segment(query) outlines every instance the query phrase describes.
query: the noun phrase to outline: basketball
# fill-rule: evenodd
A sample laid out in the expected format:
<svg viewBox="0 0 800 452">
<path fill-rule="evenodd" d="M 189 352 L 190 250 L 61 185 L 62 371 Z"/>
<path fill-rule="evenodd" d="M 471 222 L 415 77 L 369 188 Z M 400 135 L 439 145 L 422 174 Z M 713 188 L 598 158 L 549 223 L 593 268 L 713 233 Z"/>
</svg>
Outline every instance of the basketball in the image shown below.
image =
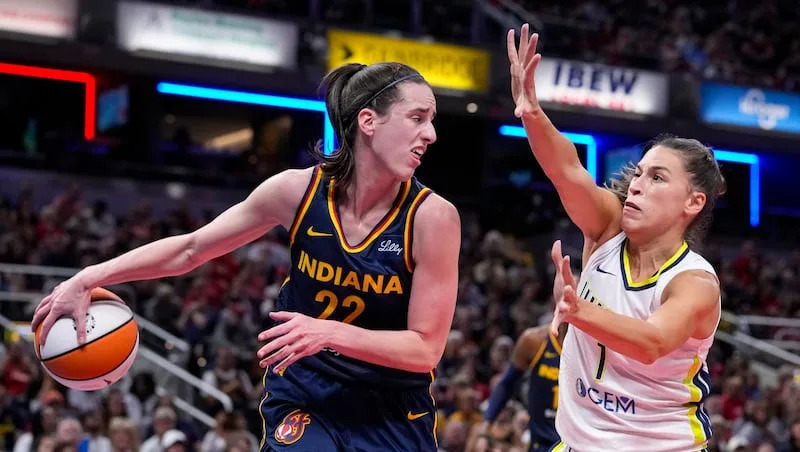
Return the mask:
<svg viewBox="0 0 800 452">
<path fill-rule="evenodd" d="M 48 339 L 44 346 L 40 345 L 41 324 L 37 329 L 34 336 L 34 343 L 37 356 L 45 369 L 56 381 L 70 388 L 87 391 L 101 389 L 118 381 L 130 368 L 137 354 L 139 339 L 138 326 L 131 310 L 120 297 L 108 290 L 101 288 L 94 288 L 91 293 L 91 304 L 87 313 L 86 324 L 87 335 L 85 344 L 78 345 L 75 323 L 71 317 L 63 317 L 57 320 L 48 335 Z"/>
</svg>

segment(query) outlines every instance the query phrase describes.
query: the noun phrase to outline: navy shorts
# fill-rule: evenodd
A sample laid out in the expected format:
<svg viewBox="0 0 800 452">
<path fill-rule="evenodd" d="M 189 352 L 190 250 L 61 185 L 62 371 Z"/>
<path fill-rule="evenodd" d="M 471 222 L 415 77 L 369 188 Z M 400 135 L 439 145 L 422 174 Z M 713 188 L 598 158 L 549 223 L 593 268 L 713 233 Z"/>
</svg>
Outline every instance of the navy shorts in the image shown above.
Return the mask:
<svg viewBox="0 0 800 452">
<path fill-rule="evenodd" d="M 437 445 L 435 433 L 436 413 L 433 399 L 428 388 L 402 389 L 380 388 L 370 388 L 354 383 L 330 379 L 305 367 L 299 362 L 292 365 L 280 376 L 268 371 L 265 380 L 265 395 L 260 405 L 264 428 L 260 452 L 291 450 L 315 452 L 320 451 L 437 451 Z"/>
</svg>

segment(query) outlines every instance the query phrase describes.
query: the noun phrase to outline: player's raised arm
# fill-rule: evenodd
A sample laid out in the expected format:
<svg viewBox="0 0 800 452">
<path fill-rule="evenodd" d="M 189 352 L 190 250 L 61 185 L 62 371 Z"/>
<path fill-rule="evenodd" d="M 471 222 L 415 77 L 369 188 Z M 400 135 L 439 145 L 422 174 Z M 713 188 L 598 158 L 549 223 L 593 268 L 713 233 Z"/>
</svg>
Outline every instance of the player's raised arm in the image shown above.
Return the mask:
<svg viewBox="0 0 800 452">
<path fill-rule="evenodd" d="M 518 49 L 515 43 L 515 30 L 509 30 L 507 40 L 508 54 L 510 65 L 512 96 L 515 103 L 515 116 L 521 118 L 533 153 L 547 176 L 553 183 L 570 218 L 581 230 L 585 236 L 597 242 L 609 229 L 618 229 L 621 213 L 621 205 L 616 196 L 604 189 L 597 186 L 589 173 L 581 164 L 574 144 L 556 129 L 542 109 L 536 96 L 534 74 L 542 56 L 536 52 L 538 34 L 534 33 L 529 39 L 528 24 L 521 27 L 520 43 Z"/>
<path fill-rule="evenodd" d="M 85 339 L 85 329 L 82 325 L 89 305 L 89 293 L 94 287 L 111 285 L 129 281 L 152 279 L 183 274 L 214 258 L 229 252 L 257 238 L 279 224 L 286 226 L 292 221 L 294 212 L 310 177 L 311 169 L 285 171 L 266 180 L 244 200 L 228 209 L 208 224 L 190 233 L 165 238 L 139 247 L 108 261 L 87 267 L 71 278 L 58 285 L 51 294 L 44 298 L 36 310 L 32 322 L 33 331 L 43 322 L 42 338 L 45 338 L 51 326 L 61 315 L 71 315 L 78 323 L 79 343 Z"/>
</svg>

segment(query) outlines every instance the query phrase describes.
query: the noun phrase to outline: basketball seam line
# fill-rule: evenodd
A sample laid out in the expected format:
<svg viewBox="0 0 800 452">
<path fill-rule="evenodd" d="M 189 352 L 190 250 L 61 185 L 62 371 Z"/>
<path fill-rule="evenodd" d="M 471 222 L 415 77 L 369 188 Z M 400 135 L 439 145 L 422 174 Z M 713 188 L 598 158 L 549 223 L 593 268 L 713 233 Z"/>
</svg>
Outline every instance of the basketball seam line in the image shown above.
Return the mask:
<svg viewBox="0 0 800 452">
<path fill-rule="evenodd" d="M 132 316 L 129 320 L 117 327 L 111 330 L 105 334 L 94 339 L 81 345 L 77 348 L 63 352 L 57 355 L 44 359 L 40 359 L 41 362 L 44 363 L 68 354 L 76 350 L 79 350 L 90 344 L 95 342 L 115 332 L 129 324 L 132 321 L 136 319 Z M 138 334 L 138 327 L 137 329 L 137 336 Z"/>
<path fill-rule="evenodd" d="M 117 369 L 124 363 L 126 362 L 136 348 L 134 345 L 125 357 L 125 358 L 110 370 L 110 371 L 103 375 L 89 378 L 75 379 L 65 377 L 51 370 L 49 371 L 54 375 L 65 380 L 77 382 L 86 381 L 104 377 L 109 373 Z M 137 332 L 137 341 L 139 336 L 138 331 Z"/>
</svg>

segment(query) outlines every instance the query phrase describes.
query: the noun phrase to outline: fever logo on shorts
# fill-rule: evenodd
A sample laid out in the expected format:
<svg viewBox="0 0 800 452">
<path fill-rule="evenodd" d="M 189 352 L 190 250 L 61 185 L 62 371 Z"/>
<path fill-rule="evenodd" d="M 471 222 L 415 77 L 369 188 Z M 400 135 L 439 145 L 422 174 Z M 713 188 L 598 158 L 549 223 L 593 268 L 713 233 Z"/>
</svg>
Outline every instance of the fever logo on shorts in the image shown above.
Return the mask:
<svg viewBox="0 0 800 452">
<path fill-rule="evenodd" d="M 295 410 L 288 414 L 277 427 L 274 434 L 275 439 L 280 443 L 289 445 L 294 443 L 300 439 L 303 435 L 305 430 L 305 426 L 311 423 L 311 419 L 308 414 L 300 410 Z"/>
</svg>

